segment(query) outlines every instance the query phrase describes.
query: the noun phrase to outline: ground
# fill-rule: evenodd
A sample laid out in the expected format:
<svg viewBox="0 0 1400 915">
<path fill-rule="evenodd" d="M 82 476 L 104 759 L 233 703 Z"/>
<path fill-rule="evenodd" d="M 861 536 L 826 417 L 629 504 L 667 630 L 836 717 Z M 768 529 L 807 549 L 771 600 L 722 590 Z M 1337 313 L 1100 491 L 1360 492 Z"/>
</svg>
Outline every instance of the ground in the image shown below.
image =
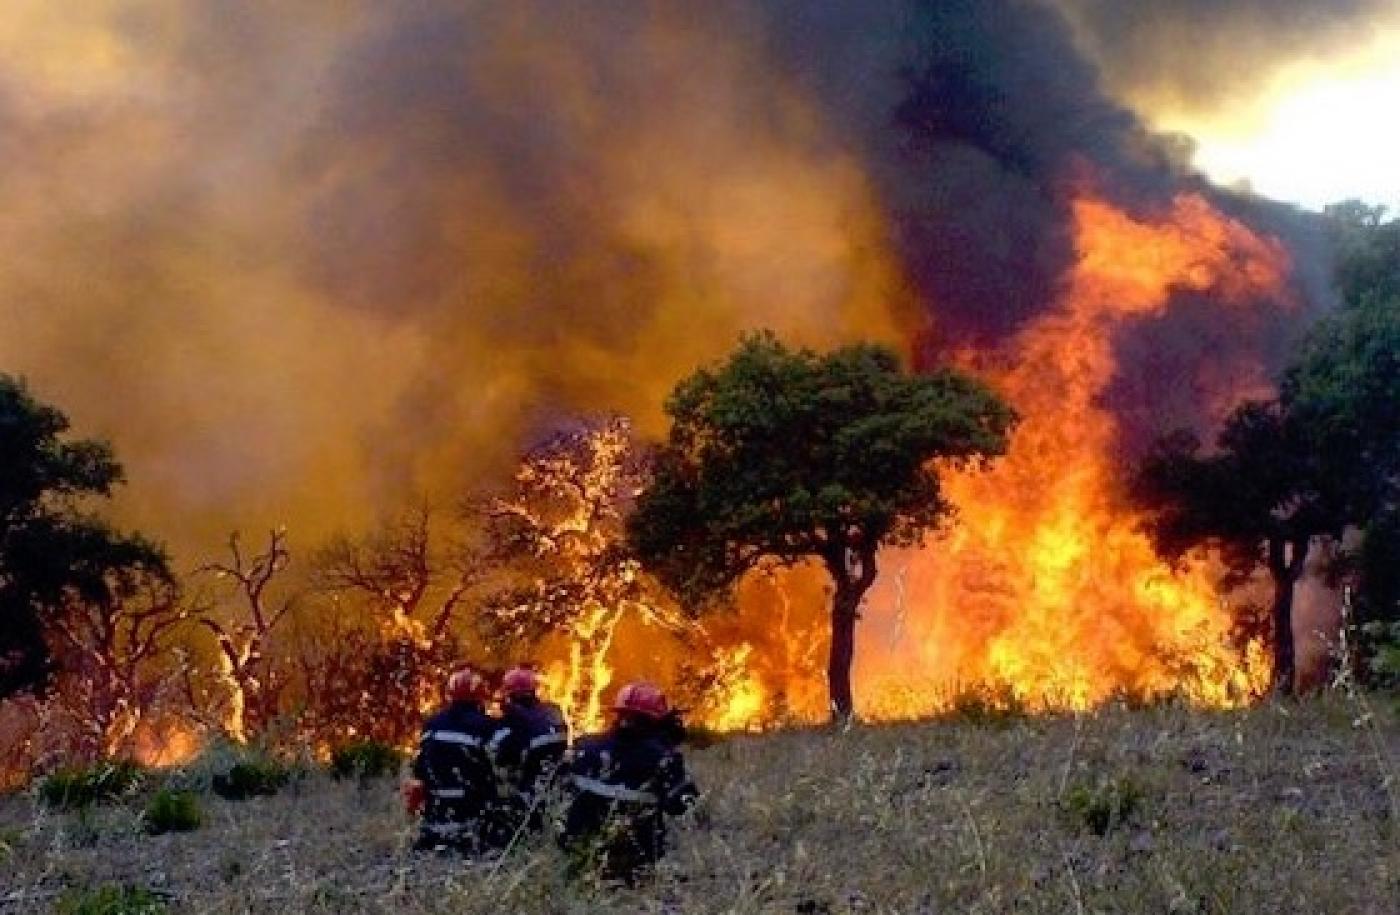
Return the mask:
<svg viewBox="0 0 1400 915">
<path fill-rule="evenodd" d="M 740 737 L 688 753 L 696 779 L 708 793 L 703 807 L 675 830 L 675 850 L 654 880 L 633 891 L 568 882 L 563 857 L 538 839 L 497 862 L 471 863 L 408 852 L 411 830 L 389 779 L 358 785 L 316 775 L 275 797 L 237 803 L 205 798 L 206 824 L 196 832 L 147 837 L 139 830 L 139 798 L 80 814 L 44 812 L 29 794 L 0 799 L 0 912 L 43 912 L 72 890 L 126 882 L 154 890 L 175 912 L 397 912 L 914 913 L 959 912 L 1400 913 L 1400 717 L 1391 700 L 1334 696 L 1295 704 L 1267 704 L 1242 712 L 1204 713 L 1180 707 L 1112 708 L 1080 717 L 1009 719 L 972 714 L 941 722 Z"/>
</svg>

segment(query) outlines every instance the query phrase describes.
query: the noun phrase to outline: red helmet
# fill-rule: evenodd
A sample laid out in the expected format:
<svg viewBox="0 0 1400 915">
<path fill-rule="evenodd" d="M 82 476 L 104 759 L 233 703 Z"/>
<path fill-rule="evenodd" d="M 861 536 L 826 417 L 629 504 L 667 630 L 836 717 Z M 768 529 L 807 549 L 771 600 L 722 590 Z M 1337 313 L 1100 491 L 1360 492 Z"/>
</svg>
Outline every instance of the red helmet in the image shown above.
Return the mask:
<svg viewBox="0 0 1400 915">
<path fill-rule="evenodd" d="M 660 689 L 654 685 L 644 682 L 635 682 L 623 686 L 616 695 L 612 708 L 615 713 L 634 714 L 653 720 L 659 720 L 665 717 L 670 711 L 669 703 Z"/>
<path fill-rule="evenodd" d="M 483 677 L 470 667 L 463 667 L 452 673 L 448 679 L 447 690 L 450 701 L 467 701 L 485 699 L 489 694 L 489 690 Z"/>
<path fill-rule="evenodd" d="M 507 695 L 534 694 L 538 692 L 542 684 L 542 679 L 537 671 L 528 667 L 518 666 L 507 671 L 502 680 L 502 691 Z"/>
</svg>

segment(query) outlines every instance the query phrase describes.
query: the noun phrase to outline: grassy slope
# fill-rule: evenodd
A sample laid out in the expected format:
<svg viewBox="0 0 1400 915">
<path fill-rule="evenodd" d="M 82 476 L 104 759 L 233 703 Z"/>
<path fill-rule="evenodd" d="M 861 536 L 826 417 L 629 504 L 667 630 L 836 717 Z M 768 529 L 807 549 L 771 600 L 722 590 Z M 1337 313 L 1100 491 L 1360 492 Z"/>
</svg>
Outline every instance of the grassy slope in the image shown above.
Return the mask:
<svg viewBox="0 0 1400 915">
<path fill-rule="evenodd" d="M 206 826 L 192 834 L 144 837 L 137 830 L 135 806 L 103 808 L 88 818 L 37 811 L 29 798 L 0 798 L 0 911 L 40 911 L 65 887 L 126 880 L 168 892 L 177 911 L 593 912 L 1203 912 L 1396 913 L 1400 911 L 1400 812 L 1383 772 L 1400 764 L 1400 725 L 1393 711 L 1378 712 L 1372 726 L 1356 727 L 1357 707 L 1331 698 L 1296 706 L 1268 706 L 1242 713 L 1205 715 L 1176 708 L 1105 711 L 1085 718 L 989 723 L 942 723 L 861 729 L 845 735 L 796 732 L 734 740 L 690 754 L 696 776 L 709 795 L 703 816 L 679 829 L 677 849 L 654 884 L 636 892 L 595 890 L 565 883 L 561 858 L 543 845 L 522 849 L 498 865 L 472 865 L 406 853 L 410 831 L 387 781 L 363 789 L 319 777 L 279 797 L 234 804 L 208 798 Z M 1065 802 L 1103 783 L 1132 786 L 1143 795 L 1135 814 L 1100 837 Z"/>
</svg>

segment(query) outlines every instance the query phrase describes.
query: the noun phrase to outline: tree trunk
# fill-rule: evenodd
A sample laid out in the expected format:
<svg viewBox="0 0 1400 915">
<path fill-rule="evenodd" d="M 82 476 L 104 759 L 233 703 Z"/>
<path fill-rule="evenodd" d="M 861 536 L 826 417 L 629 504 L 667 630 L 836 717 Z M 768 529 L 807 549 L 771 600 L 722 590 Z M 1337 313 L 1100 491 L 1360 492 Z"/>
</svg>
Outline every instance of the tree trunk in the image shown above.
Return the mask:
<svg viewBox="0 0 1400 915">
<path fill-rule="evenodd" d="M 1296 657 L 1292 615 L 1295 587 L 1303 572 L 1309 548 L 1309 541 L 1305 539 L 1289 541 L 1278 538 L 1269 542 L 1269 564 L 1274 590 L 1271 612 L 1273 627 L 1274 689 L 1279 695 L 1290 696 L 1296 692 Z"/>
<path fill-rule="evenodd" d="M 833 723 L 843 724 L 853 717 L 854 705 L 851 681 L 851 671 L 853 662 L 855 629 L 860 598 L 847 583 L 838 584 L 832 607 L 832 628 L 828 670 L 829 694 Z"/>
<path fill-rule="evenodd" d="M 859 617 L 859 607 L 876 574 L 875 554 L 874 549 L 852 550 L 842 547 L 827 558 L 826 564 L 836 586 L 832 609 L 832 626 L 828 670 L 828 685 L 833 724 L 844 725 L 852 719 L 854 712 L 854 701 L 851 681 L 856 623 Z"/>
</svg>

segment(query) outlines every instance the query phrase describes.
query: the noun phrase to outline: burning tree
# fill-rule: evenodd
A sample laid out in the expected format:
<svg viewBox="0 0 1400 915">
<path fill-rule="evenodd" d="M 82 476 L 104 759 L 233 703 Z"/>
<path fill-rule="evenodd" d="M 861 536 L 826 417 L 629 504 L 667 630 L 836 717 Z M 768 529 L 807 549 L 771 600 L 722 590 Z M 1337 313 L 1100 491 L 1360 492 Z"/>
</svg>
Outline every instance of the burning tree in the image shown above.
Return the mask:
<svg viewBox="0 0 1400 915">
<path fill-rule="evenodd" d="M 386 639 L 405 639 L 422 644 L 434 644 L 445 640 L 468 592 L 480 581 L 478 558 L 460 544 L 444 542 L 431 509 L 420 507 L 388 522 L 378 531 L 362 539 L 338 538 L 322 550 L 318 558 L 318 579 L 325 590 L 336 595 L 357 595 L 367 601 L 379 622 Z"/>
<path fill-rule="evenodd" d="M 245 742 L 251 733 L 267 727 L 276 712 L 282 679 L 266 653 L 274 632 L 295 606 L 296 595 L 276 597 L 270 592 L 276 579 L 292 562 L 285 529 L 271 530 L 264 550 L 248 556 L 236 531 L 228 540 L 229 561 L 206 564 L 198 572 L 214 576 L 228 591 L 215 606 L 201 609 L 197 621 L 213 635 L 217 649 L 219 677 L 228 694 L 221 727 L 234 741 Z"/>
<path fill-rule="evenodd" d="M 1016 415 L 981 383 L 950 369 L 915 377 L 904 373 L 896 354 L 872 344 L 846 347 L 825 355 L 788 349 L 771 334 L 748 336 L 725 364 L 696 373 L 678 386 L 665 407 L 673 423 L 668 440 L 657 457 L 654 481 L 642 495 L 629 525 L 630 540 L 650 570 L 687 599 L 702 601 L 729 590 L 745 574 L 760 567 L 821 561 L 833 583 L 828 684 L 834 718 L 847 721 L 854 709 L 850 677 L 859 607 L 876 576 L 879 547 L 917 545 L 954 512 L 940 488 L 939 466 L 975 464 L 1005 452 Z"/>
<path fill-rule="evenodd" d="M 1200 454 L 1200 442 L 1190 433 L 1177 433 L 1162 440 L 1140 467 L 1134 486 L 1136 498 L 1149 512 L 1145 525 L 1161 555 L 1177 560 L 1197 546 L 1215 549 L 1239 582 L 1263 565 L 1272 579 L 1273 595 L 1270 613 L 1274 687 L 1289 694 L 1295 687 L 1295 659 L 1292 614 L 1294 594 L 1315 541 L 1321 538 L 1339 539 L 1346 522 L 1347 482 L 1330 463 L 1333 456 L 1316 448 L 1316 441 L 1284 404 L 1276 402 L 1246 402 L 1228 418 L 1213 454 Z"/>
<path fill-rule="evenodd" d="M 507 572 L 507 580 L 488 600 L 484 610 L 499 636 L 528 644 L 560 631 L 569 635 L 568 681 L 562 686 L 565 710 L 572 720 L 591 726 L 600 719 L 600 697 L 610 678 L 606 656 L 619 621 L 630 612 L 677 629 L 684 623 L 666 611 L 625 544 L 625 517 L 646 479 L 645 461 L 633 443 L 630 422 L 619 417 L 554 436 L 526 455 L 516 474 L 512 490 L 485 506 L 493 558 Z"/>
<path fill-rule="evenodd" d="M 188 617 L 177 588 L 165 575 L 129 572 L 110 575 L 105 594 L 99 599 L 83 599 L 74 594 L 62 613 L 50 622 L 63 673 L 55 699 L 83 734 L 84 753 L 110 758 L 131 750 L 131 742 L 146 715 L 168 695 L 178 673 L 167 657 L 169 635 Z"/>
<path fill-rule="evenodd" d="M 1400 549 L 1400 393 L 1400 225 L 1379 223 L 1381 212 L 1360 206 L 1333 212 L 1352 233 L 1337 276 L 1344 306 L 1315 326 L 1284 377 L 1277 400 L 1242 404 L 1227 420 L 1213 453 L 1202 455 L 1195 437 L 1181 432 L 1164 440 L 1141 468 L 1136 486 L 1139 499 L 1153 511 L 1148 526 L 1160 551 L 1173 559 L 1198 546 L 1215 547 L 1238 577 L 1263 566 L 1274 585 L 1271 612 L 1275 688 L 1288 693 L 1295 689 L 1292 606 L 1295 589 L 1310 555 L 1320 543 L 1334 548 L 1333 571 L 1360 575 L 1363 620 L 1395 616 L 1394 560 Z M 1358 549 L 1343 549 L 1343 535 L 1349 528 L 1360 533 Z"/>
<path fill-rule="evenodd" d="M 322 685 L 316 691 L 339 708 L 321 710 L 360 734 L 372 733 L 378 739 L 398 741 L 413 734 L 419 714 L 435 701 L 458 652 L 453 625 L 467 598 L 482 579 L 482 559 L 464 542 L 450 535 L 431 509 L 421 506 L 389 521 L 377 531 L 360 539 L 338 538 L 321 551 L 316 562 L 317 584 L 336 601 L 355 600 L 369 611 L 374 632 L 348 630 L 337 648 L 353 647 L 353 652 L 320 649 L 302 652 L 302 667 L 309 679 Z"/>
</svg>

